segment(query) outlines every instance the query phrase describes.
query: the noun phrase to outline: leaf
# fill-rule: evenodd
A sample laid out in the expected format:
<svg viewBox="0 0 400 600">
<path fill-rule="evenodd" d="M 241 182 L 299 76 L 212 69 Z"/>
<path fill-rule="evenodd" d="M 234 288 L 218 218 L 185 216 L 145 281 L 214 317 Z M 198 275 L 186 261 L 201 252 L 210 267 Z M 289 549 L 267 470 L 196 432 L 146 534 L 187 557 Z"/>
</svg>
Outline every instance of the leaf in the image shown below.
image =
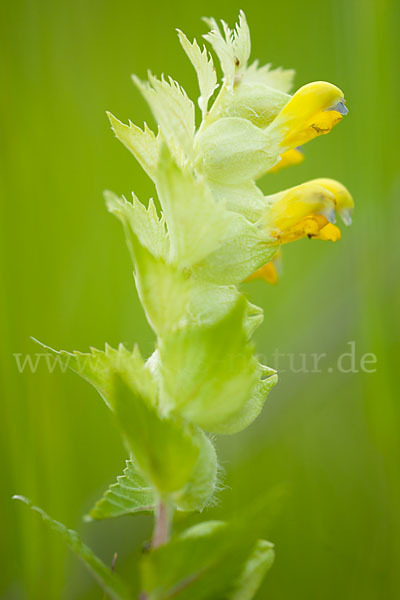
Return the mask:
<svg viewBox="0 0 400 600">
<path fill-rule="evenodd" d="M 150 73 L 149 76 L 149 83 L 140 81 L 136 76 L 132 76 L 134 82 L 149 105 L 160 127 L 161 132 L 170 149 L 175 155 L 178 160 L 183 160 L 182 153 L 190 158 L 193 152 L 193 140 L 195 128 L 195 115 L 193 102 L 188 97 L 183 88 L 169 76 L 168 81 L 163 78 L 159 80 Z"/>
<path fill-rule="evenodd" d="M 143 511 L 153 511 L 155 504 L 154 491 L 134 466 L 132 460 L 127 460 L 123 475 L 117 477 L 117 482 L 110 485 L 110 486 L 99 501 L 95 505 L 85 519 L 86 521 L 118 517 Z"/>
<path fill-rule="evenodd" d="M 165 219 L 163 215 L 159 219 L 153 200 L 150 199 L 147 209 L 132 193 L 132 202 L 128 202 L 124 197 L 120 198 L 112 192 L 105 190 L 104 195 L 109 212 L 117 216 L 123 224 L 136 234 L 141 244 L 157 257 L 167 255 L 169 246 L 165 223 Z"/>
<path fill-rule="evenodd" d="M 195 40 L 191 43 L 183 32 L 178 29 L 178 37 L 183 48 L 194 67 L 197 73 L 200 91 L 200 96 L 198 100 L 198 103 L 203 115 L 207 112 L 208 103 L 210 98 L 218 86 L 216 72 L 212 58 L 204 46 L 202 51 Z"/>
<path fill-rule="evenodd" d="M 265 540 L 258 540 L 252 553 L 248 559 L 240 576 L 236 584 L 236 588 L 233 593 L 228 596 L 228 600 L 251 600 L 258 590 L 266 574 L 273 564 L 275 555 L 273 544 Z"/>
<path fill-rule="evenodd" d="M 94 555 L 91 549 L 83 543 L 78 533 L 72 530 L 67 528 L 61 523 L 53 519 L 41 509 L 33 505 L 30 500 L 22 496 L 14 496 L 13 498 L 23 502 L 29 506 L 32 510 L 38 512 L 49 528 L 56 532 L 60 537 L 77 556 L 82 560 L 97 582 L 108 596 L 113 600 L 127 600 L 133 598 L 129 590 L 119 577 L 108 568 L 98 557 Z"/>
<path fill-rule="evenodd" d="M 127 126 L 121 122 L 109 112 L 107 112 L 112 128 L 116 136 L 135 157 L 146 173 L 153 179 L 157 168 L 160 146 L 159 137 L 154 134 L 148 127 L 146 123 L 144 125 L 144 130 L 142 130 L 131 122 Z"/>
<path fill-rule="evenodd" d="M 284 69 L 280 67 L 271 70 L 271 64 L 267 64 L 259 68 L 259 61 L 255 60 L 251 65 L 247 67 L 243 75 L 242 81 L 248 83 L 260 83 L 288 94 L 293 86 L 293 80 L 296 72 L 292 69 Z"/>
<path fill-rule="evenodd" d="M 229 87 L 233 86 L 235 71 L 235 63 L 233 51 L 231 44 L 226 42 L 225 38 L 221 33 L 218 25 L 214 19 L 204 19 L 208 26 L 210 27 L 211 31 L 203 36 L 204 39 L 210 43 L 219 59 L 224 76 L 224 81 Z"/>
<path fill-rule="evenodd" d="M 164 335 L 176 327 L 185 314 L 188 302 L 190 287 L 190 283 L 181 271 L 175 265 L 166 263 L 164 259 L 156 257 L 137 241 L 134 235 L 131 236 L 135 265 L 135 282 L 139 296 L 151 326 L 158 335 Z"/>
<path fill-rule="evenodd" d="M 151 327 L 158 335 L 162 335 L 177 325 L 185 314 L 190 290 L 190 283 L 184 275 L 175 265 L 165 262 L 168 254 L 169 242 L 165 229 L 164 218 L 158 219 L 154 204 L 150 202 L 147 211 L 135 197 L 132 204 L 120 199 L 110 192 L 106 192 L 106 197 L 109 210 L 117 216 L 123 223 L 127 241 L 135 267 L 135 281 L 138 294 Z"/>
<path fill-rule="evenodd" d="M 167 544 L 151 552 L 143 557 L 141 567 L 143 589 L 149 600 L 168 600 L 174 598 L 181 600 L 204 600 L 228 598 L 231 593 L 238 589 L 238 573 L 242 572 L 250 554 L 255 564 L 254 551 L 255 540 L 250 532 L 231 523 L 230 524 L 219 521 L 209 521 L 194 526 L 174 538 Z M 250 575 L 242 576 L 243 584 L 255 587 L 256 577 L 253 569 Z M 247 567 L 249 573 L 251 567 Z"/>
<path fill-rule="evenodd" d="M 231 34 L 231 37 L 233 41 L 233 49 L 237 71 L 244 69 L 247 64 L 251 50 L 251 44 L 250 33 L 245 14 L 242 10 L 239 13 L 239 20 Z"/>
<path fill-rule="evenodd" d="M 123 373 L 130 382 L 136 388 L 153 403 L 157 404 L 157 386 L 149 369 L 145 366 L 138 347 L 136 345 L 131 353 L 121 343 L 116 350 L 106 343 L 105 352 L 91 347 L 91 353 L 84 353 L 77 351 L 71 353 L 64 350 L 57 351 L 36 340 L 34 340 L 60 360 L 63 365 L 78 374 L 96 388 L 109 408 L 113 408 L 114 391 L 113 386 L 113 376 L 115 372 Z"/>
<path fill-rule="evenodd" d="M 133 388 L 118 374 L 115 377 L 115 411 L 119 425 L 124 434 L 137 464 L 143 474 L 151 481 L 153 486 L 163 495 L 182 490 L 187 483 L 193 471 L 200 452 L 199 442 L 196 437 L 194 428 L 186 423 L 178 416 L 162 416 Z"/>
<path fill-rule="evenodd" d="M 162 151 L 157 182 L 157 189 L 166 219 L 170 241 L 170 260 L 182 267 L 193 265 L 215 250 L 220 243 L 224 232 L 229 222 L 230 214 L 214 201 L 203 180 L 196 178 L 192 172 L 182 170 L 173 160 L 165 146 Z"/>
<path fill-rule="evenodd" d="M 243 406 L 250 394 L 257 380 L 257 363 L 252 353 L 252 348 L 248 343 L 244 323 L 247 308 L 245 299 L 240 296 L 232 310 L 219 321 L 211 326 L 189 326 L 176 330 L 161 340 L 159 344 L 160 355 L 161 395 L 163 404 L 178 411 L 187 419 L 208 431 L 216 430 Z"/>
<path fill-rule="evenodd" d="M 250 53 L 251 48 L 250 35 L 245 15 L 241 10 L 238 18 L 240 19 L 233 32 L 224 21 L 221 21 L 222 27 L 222 33 L 215 19 L 205 18 L 204 20 L 211 29 L 211 31 L 203 36 L 212 46 L 220 61 L 224 76 L 224 80 L 229 87 L 233 86 L 236 74 L 240 73 L 246 66 Z"/>
</svg>

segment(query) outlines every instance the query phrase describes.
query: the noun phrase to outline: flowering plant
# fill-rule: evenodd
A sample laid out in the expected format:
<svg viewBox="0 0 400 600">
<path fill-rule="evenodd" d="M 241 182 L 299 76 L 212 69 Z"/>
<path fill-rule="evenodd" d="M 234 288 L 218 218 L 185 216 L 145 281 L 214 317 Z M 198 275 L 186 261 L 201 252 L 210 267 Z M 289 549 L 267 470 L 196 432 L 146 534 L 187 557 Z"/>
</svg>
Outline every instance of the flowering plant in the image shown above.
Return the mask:
<svg viewBox="0 0 400 600">
<path fill-rule="evenodd" d="M 159 125 L 158 133 L 123 122 L 108 114 L 115 135 L 129 149 L 154 183 L 160 207 L 150 200 L 146 208 L 133 194 L 131 201 L 106 191 L 107 208 L 122 222 L 134 266 L 135 284 L 147 318 L 156 336 L 155 351 L 144 360 L 138 348 L 106 346 L 104 351 L 92 349 L 89 354 L 56 352 L 57 356 L 96 388 L 116 418 L 129 454 L 125 469 L 88 514 L 91 520 L 117 517 L 145 511 L 155 514 L 155 527 L 150 549 L 141 560 L 142 599 L 192 598 L 221 598 L 243 600 L 252 598 L 274 558 L 272 543 L 255 539 L 243 524 L 208 521 L 170 537 L 174 511 L 201 511 L 212 502 L 218 487 L 219 471 L 212 435 L 232 435 L 249 426 L 258 417 L 268 394 L 277 381 L 277 372 L 258 361 L 250 338 L 264 317 L 262 309 L 250 303 L 239 286 L 249 279 L 260 278 L 273 283 L 277 277 L 275 264 L 281 245 L 304 237 L 337 241 L 341 232 L 334 223 L 336 213 L 349 225 L 354 201 L 341 183 L 328 179 L 317 179 L 267 197 L 255 183 L 261 176 L 304 159 L 300 148 L 311 139 L 329 132 L 347 111 L 341 90 L 328 82 L 316 82 L 303 86 L 291 97 L 293 71 L 250 63 L 250 34 L 243 12 L 235 29 L 206 18 L 210 31 L 204 37 L 220 60 L 223 78 L 219 83 L 211 54 L 178 30 L 179 41 L 196 70 L 200 91 L 198 102 L 201 119 L 196 127 L 195 105 L 176 81 L 150 75 L 147 82 L 132 78 L 149 105 Z M 111 599 L 131 598 L 133 592 L 90 551 L 75 534 L 33 506 L 85 561 Z"/>
</svg>

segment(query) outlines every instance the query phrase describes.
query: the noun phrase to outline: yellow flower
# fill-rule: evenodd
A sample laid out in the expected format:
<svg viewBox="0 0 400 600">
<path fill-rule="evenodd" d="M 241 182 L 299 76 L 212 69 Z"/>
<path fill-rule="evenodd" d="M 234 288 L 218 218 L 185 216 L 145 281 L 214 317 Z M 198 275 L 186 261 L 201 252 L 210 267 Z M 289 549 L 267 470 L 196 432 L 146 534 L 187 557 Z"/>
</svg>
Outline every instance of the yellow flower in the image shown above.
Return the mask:
<svg viewBox="0 0 400 600">
<path fill-rule="evenodd" d="M 273 195 L 266 198 L 268 205 L 263 222 L 263 228 L 281 244 L 296 240 L 306 236 L 335 241 L 340 238 L 340 233 L 334 224 L 336 220 L 335 215 L 336 211 L 348 225 L 351 221 L 350 213 L 354 205 L 353 199 L 347 189 L 339 182 L 329 179 L 316 179 Z"/>
<path fill-rule="evenodd" d="M 334 126 L 339 122 L 348 111 L 346 107 L 343 92 L 337 87 L 327 82 L 320 81 L 307 84 L 300 88 L 282 109 L 271 125 L 274 131 L 280 132 L 281 140 L 280 145 L 283 152 L 301 145 L 320 135 L 329 133 Z"/>
<path fill-rule="evenodd" d="M 313 180 L 267 197 L 267 207 L 262 224 L 263 229 L 273 238 L 275 238 L 278 246 L 306 237 L 320 240 L 337 242 L 341 237 L 340 229 L 335 225 L 337 212 L 347 226 L 351 223 L 351 215 L 354 205 L 353 198 L 345 187 L 336 180 L 322 178 Z M 262 279 L 270 283 L 276 283 L 278 279 L 274 261 L 270 261 L 249 277 L 247 281 Z"/>
</svg>

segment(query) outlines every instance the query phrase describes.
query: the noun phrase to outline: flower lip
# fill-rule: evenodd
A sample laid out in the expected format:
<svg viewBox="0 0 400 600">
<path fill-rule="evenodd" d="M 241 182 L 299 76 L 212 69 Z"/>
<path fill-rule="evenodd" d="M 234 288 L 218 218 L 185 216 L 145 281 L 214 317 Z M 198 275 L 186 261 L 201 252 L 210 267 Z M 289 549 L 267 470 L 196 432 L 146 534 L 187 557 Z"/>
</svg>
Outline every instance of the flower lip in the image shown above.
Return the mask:
<svg viewBox="0 0 400 600">
<path fill-rule="evenodd" d="M 343 116 L 347 115 L 349 111 L 345 103 L 344 97 L 343 99 L 331 107 L 326 110 L 329 111 L 335 111 L 342 115 Z"/>
</svg>

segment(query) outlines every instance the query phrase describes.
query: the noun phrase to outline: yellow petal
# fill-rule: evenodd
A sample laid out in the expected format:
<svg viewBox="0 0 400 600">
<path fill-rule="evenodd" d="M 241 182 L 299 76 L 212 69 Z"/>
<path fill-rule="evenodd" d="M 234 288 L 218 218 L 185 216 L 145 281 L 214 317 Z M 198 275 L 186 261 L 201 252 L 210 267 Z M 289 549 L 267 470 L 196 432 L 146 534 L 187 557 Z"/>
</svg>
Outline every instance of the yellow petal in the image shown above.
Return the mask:
<svg viewBox="0 0 400 600">
<path fill-rule="evenodd" d="M 350 193 L 345 186 L 335 180 L 326 178 L 321 178 L 313 180 L 314 183 L 321 185 L 330 191 L 335 196 L 335 209 L 346 225 L 351 225 L 351 216 L 354 206 L 354 201 Z"/>
<path fill-rule="evenodd" d="M 337 87 L 327 82 L 314 82 L 301 87 L 280 112 L 270 127 L 278 130 L 282 136 L 281 147 L 285 149 L 293 148 L 303 144 L 319 135 L 328 133 L 341 119 L 345 111 L 343 92 Z"/>
<path fill-rule="evenodd" d="M 288 150 L 281 155 L 280 160 L 277 164 L 268 171 L 269 173 L 274 172 L 280 171 L 281 169 L 301 163 L 304 159 L 304 154 L 300 150 L 296 148 L 291 148 L 293 149 Z"/>
<path fill-rule="evenodd" d="M 322 230 L 330 224 L 324 215 L 316 214 L 305 217 L 291 227 L 280 233 L 276 236 L 281 244 L 288 243 L 304 237 L 317 238 Z"/>
<path fill-rule="evenodd" d="M 336 226 L 330 223 L 328 223 L 319 231 L 317 235 L 312 235 L 313 239 L 317 239 L 325 241 L 330 241 L 335 242 L 341 239 L 341 233 L 340 229 Z"/>
<path fill-rule="evenodd" d="M 273 261 L 270 261 L 262 267 L 256 271 L 246 279 L 246 281 L 263 280 L 271 284 L 276 284 L 278 280 L 277 270 Z"/>
<path fill-rule="evenodd" d="M 334 221 L 334 211 L 335 207 L 333 194 L 326 187 L 311 181 L 266 198 L 270 205 L 266 211 L 263 224 L 268 233 L 283 242 L 308 235 L 316 235 L 322 227 L 330 221 Z"/>
</svg>

